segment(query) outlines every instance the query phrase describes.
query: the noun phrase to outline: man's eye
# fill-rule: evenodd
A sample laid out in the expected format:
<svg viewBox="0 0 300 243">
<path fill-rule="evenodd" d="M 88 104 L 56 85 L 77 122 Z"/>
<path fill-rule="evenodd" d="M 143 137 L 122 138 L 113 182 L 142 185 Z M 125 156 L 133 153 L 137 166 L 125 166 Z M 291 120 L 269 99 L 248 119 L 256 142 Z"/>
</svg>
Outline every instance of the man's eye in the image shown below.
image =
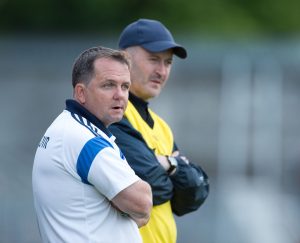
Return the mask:
<svg viewBox="0 0 300 243">
<path fill-rule="evenodd" d="M 129 90 L 130 86 L 129 84 L 124 84 L 123 86 L 122 84 L 122 89 L 125 90 Z"/>
<path fill-rule="evenodd" d="M 157 62 L 159 60 L 157 58 L 153 57 L 154 58 L 149 58 L 149 60 L 153 62 Z"/>
<path fill-rule="evenodd" d="M 106 83 L 102 86 L 105 88 L 110 88 L 114 86 L 114 84 L 112 83 Z"/>
<path fill-rule="evenodd" d="M 168 65 L 172 65 L 172 60 L 170 60 L 165 63 Z"/>
</svg>

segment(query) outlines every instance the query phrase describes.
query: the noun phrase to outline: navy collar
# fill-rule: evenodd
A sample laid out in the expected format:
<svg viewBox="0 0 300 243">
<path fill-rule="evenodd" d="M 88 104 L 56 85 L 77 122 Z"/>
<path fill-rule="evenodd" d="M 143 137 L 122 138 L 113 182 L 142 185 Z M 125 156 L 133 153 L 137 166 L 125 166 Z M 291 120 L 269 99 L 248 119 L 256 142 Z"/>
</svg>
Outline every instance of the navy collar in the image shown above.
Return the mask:
<svg viewBox="0 0 300 243">
<path fill-rule="evenodd" d="M 133 93 L 129 92 L 129 99 L 132 103 L 134 106 L 138 106 L 142 109 L 148 109 L 148 107 L 149 103 L 146 101 L 145 101 L 142 99 L 134 95 Z"/>
<path fill-rule="evenodd" d="M 67 110 L 72 113 L 74 113 L 85 118 L 100 129 L 102 131 L 109 137 L 113 136 L 112 135 L 111 133 L 98 118 L 85 108 L 76 101 L 71 99 L 67 99 L 66 102 L 66 110 Z"/>
</svg>

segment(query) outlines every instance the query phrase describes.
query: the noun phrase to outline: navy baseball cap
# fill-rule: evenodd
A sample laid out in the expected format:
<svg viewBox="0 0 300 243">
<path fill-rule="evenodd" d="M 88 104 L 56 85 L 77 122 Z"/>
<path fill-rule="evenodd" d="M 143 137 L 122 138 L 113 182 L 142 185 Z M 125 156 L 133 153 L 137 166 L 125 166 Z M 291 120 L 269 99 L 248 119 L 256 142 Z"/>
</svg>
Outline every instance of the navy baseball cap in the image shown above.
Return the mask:
<svg viewBox="0 0 300 243">
<path fill-rule="evenodd" d="M 187 52 L 185 48 L 175 42 L 173 37 L 169 30 L 160 22 L 155 20 L 145 19 L 140 19 L 132 23 L 127 26 L 123 31 L 120 36 L 119 41 L 119 48 L 122 49 L 133 46 L 141 46 L 145 49 L 151 52 L 159 52 L 164 51 L 168 49 L 173 49 L 173 53 L 177 56 L 183 59 L 187 57 Z"/>
</svg>

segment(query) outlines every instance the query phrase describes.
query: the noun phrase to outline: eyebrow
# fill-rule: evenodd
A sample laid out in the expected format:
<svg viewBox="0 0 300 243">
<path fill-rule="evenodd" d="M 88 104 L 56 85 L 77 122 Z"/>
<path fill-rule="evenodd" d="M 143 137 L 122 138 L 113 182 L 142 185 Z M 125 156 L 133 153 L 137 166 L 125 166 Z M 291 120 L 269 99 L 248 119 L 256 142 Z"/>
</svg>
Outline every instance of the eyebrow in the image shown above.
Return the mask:
<svg viewBox="0 0 300 243">
<path fill-rule="evenodd" d="M 104 83 L 107 82 L 111 82 L 115 84 L 116 84 L 119 82 L 113 79 L 106 79 L 102 82 Z M 123 80 L 121 84 L 127 83 L 125 84 L 130 84 L 131 83 L 130 79 L 128 82 L 127 80 Z"/>
<path fill-rule="evenodd" d="M 153 53 L 149 53 L 148 57 L 154 57 L 166 60 L 173 60 L 173 56 L 169 56 L 171 57 L 164 59 L 166 58 L 161 57 L 159 54 Z"/>
</svg>

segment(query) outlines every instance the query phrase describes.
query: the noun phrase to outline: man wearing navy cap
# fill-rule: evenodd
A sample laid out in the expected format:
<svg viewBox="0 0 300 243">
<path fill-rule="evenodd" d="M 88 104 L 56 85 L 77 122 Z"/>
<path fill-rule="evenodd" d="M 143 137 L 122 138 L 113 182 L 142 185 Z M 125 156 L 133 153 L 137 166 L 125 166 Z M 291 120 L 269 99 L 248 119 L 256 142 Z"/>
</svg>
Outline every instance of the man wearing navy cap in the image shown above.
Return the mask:
<svg viewBox="0 0 300 243">
<path fill-rule="evenodd" d="M 122 120 L 110 126 L 110 130 L 116 137 L 116 141 L 136 174 L 151 185 L 153 200 L 153 207 L 148 224 L 140 228 L 141 235 L 144 243 L 176 243 L 177 231 L 173 213 L 179 216 L 197 210 L 207 197 L 209 192 L 209 187 L 207 175 L 200 166 L 192 163 L 186 158 L 178 148 L 173 138 L 173 134 L 168 124 L 148 107 L 149 100 L 158 96 L 168 80 L 172 65 L 173 54 L 183 59 L 187 57 L 187 52 L 184 47 L 176 43 L 170 31 L 159 21 L 147 19 L 139 19 L 126 27 L 120 35 L 119 48 L 128 51 L 132 64 L 130 72 L 131 76 L 131 83 L 128 105 Z"/>
</svg>

